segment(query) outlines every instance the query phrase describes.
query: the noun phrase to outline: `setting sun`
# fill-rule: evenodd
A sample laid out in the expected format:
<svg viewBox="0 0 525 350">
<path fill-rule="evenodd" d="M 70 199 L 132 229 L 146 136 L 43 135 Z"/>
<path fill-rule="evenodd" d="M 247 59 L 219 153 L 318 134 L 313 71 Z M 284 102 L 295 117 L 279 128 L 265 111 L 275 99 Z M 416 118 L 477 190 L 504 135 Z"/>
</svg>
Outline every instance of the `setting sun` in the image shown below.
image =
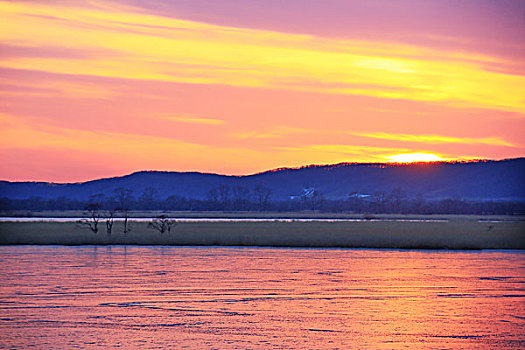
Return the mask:
<svg viewBox="0 0 525 350">
<path fill-rule="evenodd" d="M 441 161 L 445 160 L 437 155 L 428 153 L 407 153 L 405 154 L 399 154 L 386 157 L 391 162 L 407 163 L 416 162 L 430 162 Z"/>
</svg>

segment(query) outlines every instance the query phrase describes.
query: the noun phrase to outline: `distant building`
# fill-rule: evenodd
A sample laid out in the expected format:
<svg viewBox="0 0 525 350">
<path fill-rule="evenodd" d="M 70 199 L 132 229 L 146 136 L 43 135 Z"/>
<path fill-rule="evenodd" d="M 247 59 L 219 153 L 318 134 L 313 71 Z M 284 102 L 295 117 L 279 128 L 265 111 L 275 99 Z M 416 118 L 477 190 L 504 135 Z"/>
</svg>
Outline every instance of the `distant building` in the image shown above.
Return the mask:
<svg viewBox="0 0 525 350">
<path fill-rule="evenodd" d="M 315 193 L 316 189 L 312 187 L 308 188 L 304 188 L 303 190 L 303 193 L 299 195 L 291 195 L 290 194 L 289 199 L 294 200 L 304 198 L 309 198 L 313 197 L 314 193 Z"/>
<path fill-rule="evenodd" d="M 362 199 L 371 197 L 371 195 L 362 193 L 355 192 L 351 192 L 348 197 L 351 198 L 360 198 Z"/>
</svg>

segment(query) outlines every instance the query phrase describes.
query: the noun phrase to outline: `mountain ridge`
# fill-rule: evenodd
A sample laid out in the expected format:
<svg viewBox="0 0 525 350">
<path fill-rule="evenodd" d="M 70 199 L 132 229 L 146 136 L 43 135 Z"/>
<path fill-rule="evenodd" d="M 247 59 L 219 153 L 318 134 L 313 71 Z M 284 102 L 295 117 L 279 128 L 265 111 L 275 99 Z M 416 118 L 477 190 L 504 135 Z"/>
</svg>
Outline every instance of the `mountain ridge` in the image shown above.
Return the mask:
<svg viewBox="0 0 525 350">
<path fill-rule="evenodd" d="M 273 169 L 248 175 L 225 175 L 213 173 L 142 170 L 125 175 L 91 180 L 83 182 L 63 183 L 36 181 L 24 181 L 18 182 L 0 181 L 0 198 L 21 199 L 32 197 L 53 198 L 63 197 L 81 199 L 100 193 L 111 195 L 116 188 L 122 187 L 132 189 L 134 196 L 140 196 L 146 187 L 152 187 L 159 193 L 159 197 L 164 198 L 174 195 L 198 199 L 206 198 L 209 191 L 222 185 L 231 187 L 240 186 L 252 189 L 257 185 L 262 185 L 271 189 L 273 199 L 284 200 L 300 194 L 307 188 L 314 188 L 323 193 L 327 199 L 346 199 L 350 193 L 370 194 L 383 191 L 388 192 L 395 188 L 402 188 L 411 196 L 421 195 L 429 199 L 439 199 L 456 197 L 479 200 L 525 200 L 525 157 L 512 159 L 419 163 L 342 163 L 322 165 L 312 164 L 294 168 L 290 167 Z"/>
</svg>

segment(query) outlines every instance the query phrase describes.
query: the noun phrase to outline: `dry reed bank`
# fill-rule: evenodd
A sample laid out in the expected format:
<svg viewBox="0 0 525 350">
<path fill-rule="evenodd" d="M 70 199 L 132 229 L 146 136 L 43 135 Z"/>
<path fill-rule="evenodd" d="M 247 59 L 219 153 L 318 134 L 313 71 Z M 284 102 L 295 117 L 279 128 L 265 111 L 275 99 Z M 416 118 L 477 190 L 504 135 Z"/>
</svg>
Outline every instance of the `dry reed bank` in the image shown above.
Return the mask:
<svg viewBox="0 0 525 350">
<path fill-rule="evenodd" d="M 131 222 L 131 231 L 124 235 L 122 231 L 122 222 L 115 222 L 112 234 L 107 236 L 103 223 L 96 234 L 72 222 L 0 222 L 0 244 L 99 245 L 202 245 L 247 246 L 302 247 L 336 247 L 414 249 L 525 249 L 525 221 L 521 218 L 507 218 L 498 222 L 481 221 L 471 217 L 460 217 L 456 216 L 445 222 L 370 221 L 347 222 L 284 222 L 280 221 L 258 222 L 180 222 L 169 232 L 162 234 L 152 228 L 148 228 L 147 222 Z"/>
</svg>

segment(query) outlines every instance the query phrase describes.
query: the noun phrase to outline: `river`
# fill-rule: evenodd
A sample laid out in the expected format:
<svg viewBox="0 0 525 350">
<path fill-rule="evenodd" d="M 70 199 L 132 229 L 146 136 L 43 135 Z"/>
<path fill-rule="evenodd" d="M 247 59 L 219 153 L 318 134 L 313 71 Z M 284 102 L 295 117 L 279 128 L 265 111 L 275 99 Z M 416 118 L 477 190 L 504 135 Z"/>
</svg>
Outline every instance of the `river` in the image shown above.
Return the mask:
<svg viewBox="0 0 525 350">
<path fill-rule="evenodd" d="M 491 348 L 525 348 L 525 253 L 521 251 L 484 251 L 478 252 L 369 250 L 365 249 L 296 249 L 262 248 L 109 246 L 105 247 L 21 246 L 2 246 L 0 250 L 0 348 L 81 348 L 261 349 L 444 348 L 470 349 Z"/>
</svg>

